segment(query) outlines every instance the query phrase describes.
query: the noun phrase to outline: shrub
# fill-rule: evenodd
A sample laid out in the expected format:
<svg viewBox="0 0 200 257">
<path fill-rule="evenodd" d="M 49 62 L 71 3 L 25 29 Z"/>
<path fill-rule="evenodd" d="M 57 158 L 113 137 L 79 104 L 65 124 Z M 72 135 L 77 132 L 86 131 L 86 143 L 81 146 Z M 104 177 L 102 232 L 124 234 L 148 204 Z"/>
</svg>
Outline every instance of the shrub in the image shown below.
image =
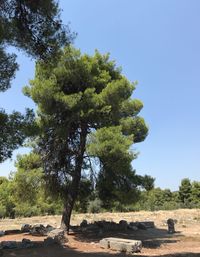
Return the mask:
<svg viewBox="0 0 200 257">
<path fill-rule="evenodd" d="M 40 208 L 39 210 L 37 206 L 31 206 L 27 204 L 19 204 L 21 205 L 17 205 L 15 208 L 15 215 L 18 216 L 29 217 L 34 216 L 38 216 L 40 213 Z"/>
<path fill-rule="evenodd" d="M 0 218 L 2 218 L 6 217 L 6 207 L 2 205 L 0 205 Z"/>
<path fill-rule="evenodd" d="M 88 212 L 91 213 L 97 213 L 101 212 L 102 208 L 102 201 L 99 199 L 98 198 L 94 199 L 95 200 L 89 202 L 88 208 Z"/>
</svg>

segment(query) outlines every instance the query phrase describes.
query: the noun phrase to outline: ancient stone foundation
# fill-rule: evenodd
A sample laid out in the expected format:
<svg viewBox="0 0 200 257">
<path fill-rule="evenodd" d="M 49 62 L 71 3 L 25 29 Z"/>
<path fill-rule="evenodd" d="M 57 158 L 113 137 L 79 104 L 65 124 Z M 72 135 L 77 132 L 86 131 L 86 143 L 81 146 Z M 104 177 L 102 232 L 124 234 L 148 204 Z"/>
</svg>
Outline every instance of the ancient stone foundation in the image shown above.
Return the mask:
<svg viewBox="0 0 200 257">
<path fill-rule="evenodd" d="M 27 224 L 23 225 L 21 229 L 22 230 L 17 230 L 17 234 L 19 234 L 19 231 L 26 236 L 27 233 L 36 236 L 47 237 L 43 240 L 45 241 L 37 242 L 31 241 L 30 239 L 24 238 L 20 241 L 1 241 L 0 244 L 0 252 L 4 249 L 18 249 L 29 248 L 33 248 L 41 246 L 46 246 L 54 244 L 62 244 L 66 242 L 67 242 L 67 238 L 65 236 L 64 230 L 60 229 L 54 229 L 52 226 L 48 225 L 37 224 L 32 226 Z M 3 233 L 0 233 L 1 236 L 8 235 L 16 234 L 16 230 L 7 230 L 5 231 L 0 231 Z"/>
</svg>

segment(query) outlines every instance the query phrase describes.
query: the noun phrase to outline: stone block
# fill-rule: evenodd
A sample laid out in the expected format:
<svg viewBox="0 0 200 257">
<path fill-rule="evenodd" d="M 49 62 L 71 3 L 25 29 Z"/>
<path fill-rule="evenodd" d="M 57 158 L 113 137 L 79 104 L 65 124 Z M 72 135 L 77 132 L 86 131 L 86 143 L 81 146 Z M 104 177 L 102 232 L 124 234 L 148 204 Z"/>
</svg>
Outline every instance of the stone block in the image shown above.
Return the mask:
<svg viewBox="0 0 200 257">
<path fill-rule="evenodd" d="M 2 241 L 1 244 L 1 248 L 4 249 L 13 249 L 17 248 L 17 242 L 15 241 Z"/>
<path fill-rule="evenodd" d="M 21 244 L 21 248 L 30 248 L 34 247 L 34 242 L 33 242 L 29 239 L 23 238 Z"/>
<path fill-rule="evenodd" d="M 110 248 L 110 243 L 108 239 L 106 238 L 103 239 L 99 241 L 100 247 L 107 249 Z"/>
<path fill-rule="evenodd" d="M 135 231 L 139 230 L 138 229 L 138 227 L 130 225 L 128 225 L 128 229 Z"/>
<path fill-rule="evenodd" d="M 24 233 L 30 232 L 32 227 L 30 224 L 22 224 L 21 228 L 21 232 Z"/>
<path fill-rule="evenodd" d="M 142 229 L 145 230 L 149 228 L 154 228 L 155 226 L 154 222 L 152 221 L 145 221 L 141 222 L 130 222 L 129 224 L 130 226 L 134 226 L 138 228 L 138 229 Z"/>
<path fill-rule="evenodd" d="M 46 227 L 45 229 L 44 225 L 40 224 L 36 224 L 34 225 L 33 225 L 31 229 L 30 234 L 34 236 L 46 236 L 47 234 Z"/>
<path fill-rule="evenodd" d="M 44 239 L 44 245 L 47 246 L 52 245 L 56 243 L 54 239 L 51 237 L 46 237 L 48 238 Z"/>
<path fill-rule="evenodd" d="M 126 231 L 128 227 L 128 224 L 126 220 L 120 220 L 119 223 L 120 230 Z"/>
<path fill-rule="evenodd" d="M 5 232 L 1 230 L 0 232 L 0 236 L 4 236 L 5 234 Z"/>
<path fill-rule="evenodd" d="M 170 218 L 170 219 L 167 220 L 168 229 L 168 233 L 171 234 L 175 233 L 175 224 L 174 220 Z"/>
<path fill-rule="evenodd" d="M 80 224 L 80 227 L 86 227 L 88 224 L 87 220 L 83 220 Z"/>
<path fill-rule="evenodd" d="M 100 246 L 106 249 L 116 250 L 117 251 L 129 253 L 132 253 L 141 251 L 142 247 L 142 242 L 138 240 L 133 240 L 118 238 L 105 238 L 99 241 L 100 245 Z"/>
<path fill-rule="evenodd" d="M 4 231 L 5 235 L 9 235 L 18 234 L 22 233 L 21 230 L 17 229 L 13 229 L 11 230 L 6 230 Z"/>
<path fill-rule="evenodd" d="M 122 252 L 126 252 L 127 250 L 126 244 L 122 242 L 114 241 L 110 241 L 110 249 L 113 250 L 119 251 Z"/>
<path fill-rule="evenodd" d="M 51 231 L 48 233 L 48 238 L 51 238 L 55 241 L 53 242 L 59 243 L 61 244 L 66 242 L 68 241 L 66 237 L 65 236 L 64 230 L 60 229 L 55 229 Z"/>
</svg>

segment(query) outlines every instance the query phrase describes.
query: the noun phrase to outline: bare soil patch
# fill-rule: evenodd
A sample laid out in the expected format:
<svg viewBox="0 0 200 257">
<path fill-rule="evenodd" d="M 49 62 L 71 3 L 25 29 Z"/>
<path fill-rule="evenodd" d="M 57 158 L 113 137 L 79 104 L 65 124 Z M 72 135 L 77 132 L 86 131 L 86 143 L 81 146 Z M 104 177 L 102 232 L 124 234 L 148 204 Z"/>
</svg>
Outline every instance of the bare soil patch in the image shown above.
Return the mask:
<svg viewBox="0 0 200 257">
<path fill-rule="evenodd" d="M 22 238 L 27 238 L 37 242 L 39 247 L 33 249 L 11 250 L 4 250 L 4 257 L 25 257 L 29 256 L 34 257 L 59 257 L 70 256 L 75 257 L 92 256 L 96 257 L 105 256 L 111 256 L 114 254 L 118 256 L 125 256 L 125 254 L 110 251 L 100 248 L 98 243 L 101 238 L 109 236 L 142 240 L 143 246 L 141 253 L 134 254 L 134 256 L 143 257 L 149 256 L 178 257 L 200 257 L 200 209 L 190 210 L 183 210 L 169 211 L 147 212 L 115 213 L 89 214 L 77 214 L 72 216 L 72 225 L 79 225 L 82 220 L 86 219 L 90 222 L 97 220 L 103 220 L 119 222 L 120 220 L 135 221 L 154 221 L 156 227 L 152 229 L 144 230 L 122 232 L 120 233 L 108 232 L 100 236 L 94 234 L 82 233 L 71 233 L 68 237 L 68 242 L 63 246 L 56 245 L 45 247 L 39 246 L 45 237 L 35 237 L 28 235 L 19 234 L 0 237 L 0 241 L 11 240 L 22 240 Z M 0 230 L 11 229 L 19 229 L 23 223 L 27 223 L 31 224 L 38 223 L 47 223 L 55 227 L 59 227 L 61 216 L 46 216 L 44 217 L 36 217 L 10 220 L 8 219 L 0 220 Z M 176 219 L 177 223 L 175 226 L 177 233 L 171 235 L 167 233 L 167 229 L 166 220 L 169 218 Z"/>
</svg>

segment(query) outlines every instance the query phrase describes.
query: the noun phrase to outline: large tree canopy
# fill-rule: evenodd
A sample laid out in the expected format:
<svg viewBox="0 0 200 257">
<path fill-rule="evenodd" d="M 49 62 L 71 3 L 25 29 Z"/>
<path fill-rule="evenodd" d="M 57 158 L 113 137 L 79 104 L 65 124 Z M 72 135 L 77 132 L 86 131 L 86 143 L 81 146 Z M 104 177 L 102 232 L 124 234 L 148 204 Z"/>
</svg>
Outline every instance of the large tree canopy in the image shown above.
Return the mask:
<svg viewBox="0 0 200 257">
<path fill-rule="evenodd" d="M 18 66 L 15 61 L 16 55 L 7 53 L 5 51 L 7 46 L 13 46 L 23 51 L 34 58 L 45 59 L 54 56 L 62 46 L 68 44 L 72 37 L 67 26 L 64 27 L 59 16 L 60 12 L 57 2 L 53 0 L 0 0 L 0 91 L 4 91 L 10 87 L 10 82 L 13 77 Z"/>
<path fill-rule="evenodd" d="M 0 92 L 3 92 L 11 86 L 11 82 L 19 65 L 16 62 L 16 54 L 11 54 L 6 51 L 8 46 L 13 46 L 35 59 L 41 59 L 50 62 L 54 57 L 54 61 L 62 46 L 66 45 L 72 40 L 73 36 L 70 32 L 68 26 L 63 26 L 60 17 L 59 18 L 60 12 L 57 2 L 53 0 L 0 0 Z M 22 145 L 23 142 L 26 137 L 25 133 L 27 124 L 31 122 L 29 114 L 23 115 L 17 112 L 14 112 L 10 115 L 6 114 L 4 110 L 0 108 L 0 162 L 1 162 L 10 157 L 13 150 Z"/>
<path fill-rule="evenodd" d="M 100 172 L 104 174 L 111 174 L 110 179 L 119 178 L 124 182 L 126 175 L 130 178 L 131 167 L 130 162 L 134 159 L 134 155 L 129 149 L 132 144 L 144 140 L 147 134 L 148 130 L 143 119 L 137 115 L 144 105 L 138 100 L 131 99 L 132 94 L 135 88 L 135 84 L 128 81 L 122 74 L 120 68 L 117 68 L 114 61 L 109 60 L 109 54 L 101 55 L 97 50 L 93 56 L 83 55 L 77 50 L 71 47 L 66 47 L 55 66 L 49 65 L 42 61 L 37 64 L 36 69 L 35 79 L 30 82 L 31 86 L 25 88 L 25 93 L 31 97 L 38 106 L 38 122 L 40 129 L 40 135 L 38 139 L 38 150 L 42 157 L 47 179 L 53 186 L 54 190 L 59 191 L 65 197 L 65 201 L 62 222 L 63 226 L 69 229 L 70 215 L 77 196 L 83 169 L 88 171 L 91 158 L 97 158 L 99 161 Z"/>
</svg>

